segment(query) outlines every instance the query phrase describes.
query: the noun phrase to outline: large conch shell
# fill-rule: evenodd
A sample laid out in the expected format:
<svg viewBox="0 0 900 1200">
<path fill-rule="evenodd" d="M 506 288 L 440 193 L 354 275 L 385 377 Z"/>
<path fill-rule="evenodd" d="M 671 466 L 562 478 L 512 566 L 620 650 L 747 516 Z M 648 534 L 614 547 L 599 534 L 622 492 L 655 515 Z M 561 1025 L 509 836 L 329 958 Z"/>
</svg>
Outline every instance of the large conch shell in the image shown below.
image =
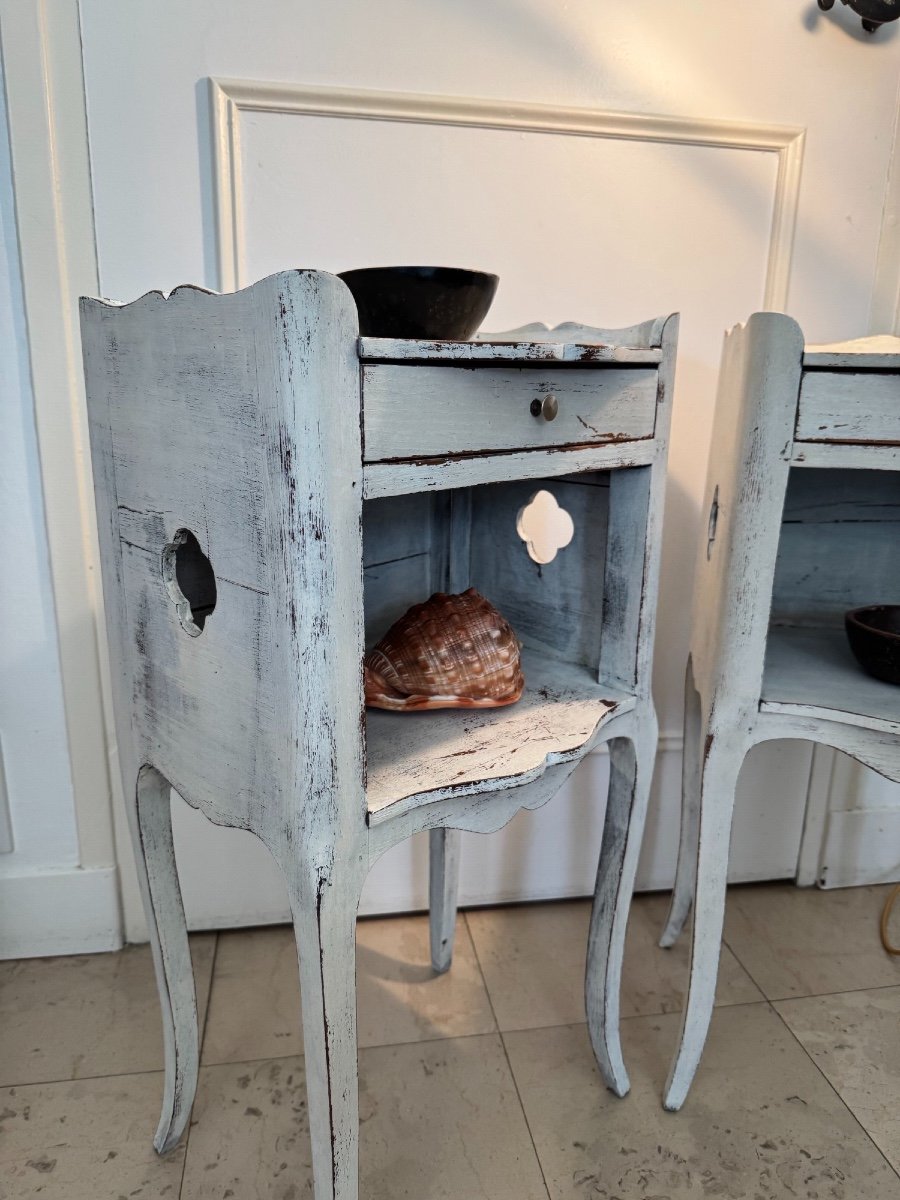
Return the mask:
<svg viewBox="0 0 900 1200">
<path fill-rule="evenodd" d="M 368 706 L 398 711 L 449 708 L 488 708 L 509 705 L 520 699 L 524 685 L 520 662 L 520 645 L 510 625 L 492 605 L 472 587 L 460 595 L 433 594 L 427 602 L 411 607 L 364 658 L 365 701 Z"/>
</svg>

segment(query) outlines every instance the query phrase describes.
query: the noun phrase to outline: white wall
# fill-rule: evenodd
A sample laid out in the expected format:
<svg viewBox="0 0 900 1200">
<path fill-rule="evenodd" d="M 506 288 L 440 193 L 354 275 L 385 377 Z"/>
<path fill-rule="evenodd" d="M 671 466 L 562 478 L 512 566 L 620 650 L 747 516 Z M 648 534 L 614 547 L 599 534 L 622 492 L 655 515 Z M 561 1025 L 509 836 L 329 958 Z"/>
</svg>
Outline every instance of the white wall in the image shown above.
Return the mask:
<svg viewBox="0 0 900 1200">
<path fill-rule="evenodd" d="M 788 306 L 813 341 L 867 333 L 896 103 L 900 41 L 894 28 L 869 39 L 843 7 L 825 17 L 813 1 L 758 0 L 748 5 L 568 0 L 466 0 L 442 5 L 400 0 L 323 4 L 305 0 L 256 0 L 200 0 L 129 7 L 114 0 L 81 0 L 101 287 L 118 300 L 191 280 L 218 287 L 207 76 L 517 101 L 800 127 L 807 135 Z M 600 324 L 625 323 L 679 307 L 682 313 L 655 684 L 666 748 L 641 873 L 644 886 L 667 882 L 675 837 L 681 692 L 693 557 L 722 330 L 762 304 L 775 169 L 772 156 L 734 149 L 573 139 L 308 117 L 275 112 L 242 117 L 247 281 L 288 264 L 338 269 L 375 258 L 434 256 L 502 268 L 494 319 L 501 326 L 523 320 L 572 318 Z M 589 886 L 599 814 L 589 812 L 589 773 L 601 785 L 606 764 L 593 760 L 558 802 L 468 853 L 462 888 L 466 899 L 515 894 Z M 793 872 L 802 820 L 809 752 L 785 746 L 758 751 L 744 774 L 738 808 L 736 874 L 742 878 Z M 180 813 L 178 823 L 189 912 L 234 913 L 261 920 L 284 900 L 262 886 L 262 860 L 231 831 L 208 833 L 194 814 Z M 396 884 L 398 906 L 423 893 L 422 858 L 405 848 L 376 869 L 382 898 Z M 404 156 L 417 211 L 397 196 L 396 165 Z"/>
<path fill-rule="evenodd" d="M 59 665 L 55 610 L 48 563 L 48 550 L 20 274 L 20 264 L 11 177 L 5 90 L 0 89 L 0 450 L 0 525 L 4 565 L 0 573 L 0 749 L 6 789 L 0 790 L 0 837 L 7 833 L 5 852 L 0 852 L 0 951 L 4 955 L 60 952 L 77 947 L 97 948 L 108 943 L 109 920 L 101 917 L 79 874 L 79 853 Z"/>
<path fill-rule="evenodd" d="M 866 38 L 842 5 L 824 17 L 813 0 L 760 0 L 740 6 L 708 0 L 692 5 L 596 0 L 466 0 L 438 6 L 407 0 L 324 4 L 317 0 L 160 0 L 149 6 L 104 0 L 33 0 L 45 30 L 81 17 L 102 292 L 123 299 L 188 280 L 216 286 L 207 75 L 517 100 L 795 126 L 808 130 L 788 307 L 813 341 L 852 336 L 868 331 L 897 98 L 900 27 Z M 6 143 L 1 135 L 0 198 L 4 257 L 0 267 L 0 375 L 6 431 L 0 447 L 6 542 L 17 570 L 0 581 L 0 733 L 8 778 L 15 849 L 0 855 L 1 954 L 115 944 L 111 872 L 82 871 L 71 783 L 80 777 L 67 756 L 59 662 L 69 694 L 75 690 L 66 645 L 89 637 L 87 623 L 65 621 L 70 599 L 61 587 L 62 653 L 58 660 L 25 341 Z M 762 212 L 771 194 L 771 159 L 733 150 L 687 150 L 667 145 L 659 151 L 670 177 L 703 192 L 707 211 L 743 188 L 747 204 L 730 207 L 740 220 L 735 287 L 706 297 L 689 264 L 710 258 L 702 213 L 672 259 L 653 259 L 664 285 L 646 278 L 646 242 L 638 236 L 621 244 L 616 273 L 601 254 L 572 312 L 568 280 L 502 302 L 511 319 L 561 316 L 606 323 L 647 317 L 646 309 L 684 308 L 657 662 L 657 685 L 666 745 L 643 867 L 644 884 L 666 882 L 677 802 L 680 689 L 693 557 L 721 330 L 760 304 L 766 252 Z M 344 266 L 360 247 L 341 244 L 340 207 L 320 203 L 328 181 L 316 176 L 316 136 L 294 117 L 248 119 L 249 267 L 260 274 L 281 244 L 302 265 Z M 561 822 L 558 803 L 486 843 L 466 887 L 473 899 L 484 882 L 515 895 L 553 859 L 583 891 L 596 852 L 597 811 L 580 828 Z M 802 812 L 804 759 L 786 746 L 758 752 L 742 780 L 737 832 L 741 876 L 750 876 L 775 828 L 789 870 Z M 560 222 L 531 231 L 547 245 L 576 226 L 590 241 L 591 224 L 615 230 L 601 171 L 589 193 L 576 171 L 540 184 L 559 199 Z M 216 857 L 226 899 L 255 889 L 231 830 L 204 842 L 205 856 Z M 606 760 L 594 759 L 567 794 L 574 811 L 591 805 L 591 778 L 602 784 Z M 9 29 L 25 30 L 31 5 L 4 7 L 4 54 L 23 56 Z M 50 97 L 61 113 L 80 104 L 80 53 L 76 29 L 69 76 L 79 84 Z M 423 894 L 422 858 L 411 851 L 388 867 Z M 657 174 L 646 165 L 648 228 L 667 207 Z M 325 229 L 302 227 L 297 217 L 319 203 L 330 223 Z M 82 880 L 91 874 L 106 888 L 102 905 Z M 39 357 L 60 353 L 58 338 L 34 348 Z M 64 162 L 70 141 L 64 124 L 55 131 Z M 31 233 L 54 250 L 51 223 Z M 279 171 L 280 145 L 291 158 L 291 172 Z M 183 813 L 182 845 L 196 840 Z M 64 494 L 47 490 L 49 512 Z M 77 600 L 85 612 L 93 602 L 86 590 Z M 78 230 L 67 251 L 88 241 Z M 641 157 L 623 152 L 623 170 Z M 45 421 L 47 400 L 36 384 Z M 606 144 L 610 163 L 620 148 Z"/>
</svg>

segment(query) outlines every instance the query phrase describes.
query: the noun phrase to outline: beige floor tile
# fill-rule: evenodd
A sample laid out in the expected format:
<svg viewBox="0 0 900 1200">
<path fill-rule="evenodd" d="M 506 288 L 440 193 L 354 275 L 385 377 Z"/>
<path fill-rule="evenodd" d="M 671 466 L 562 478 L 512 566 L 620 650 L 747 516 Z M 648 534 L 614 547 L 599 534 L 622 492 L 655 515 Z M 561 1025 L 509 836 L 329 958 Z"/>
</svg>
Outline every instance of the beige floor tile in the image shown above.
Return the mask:
<svg viewBox="0 0 900 1200">
<path fill-rule="evenodd" d="M 594 1065 L 585 1026 L 510 1033 L 504 1036 L 552 1200 L 652 1200 L 699 1200 L 704 1197 L 755 1200 L 899 1200 L 900 1181 L 777 1016 L 765 1003 L 717 1009 L 705 1055 L 685 1108 L 675 1115 L 662 1110 L 660 1095 L 679 1024 L 677 1015 L 635 1018 L 624 1023 L 624 1049 L 634 1088 L 622 1101 L 604 1089 Z"/>
<path fill-rule="evenodd" d="M 33 1083 L 162 1069 L 163 1052 L 159 1002 L 150 946 L 133 946 L 114 953 L 0 962 L 0 1085 Z M 205 1014 L 216 936 L 212 934 L 193 935 L 191 942 L 201 1020 Z"/>
<path fill-rule="evenodd" d="M 361 1053 L 361 1194 L 368 1200 L 438 1200 L 546 1200 L 546 1192 L 499 1036 L 488 1036 L 368 1049 Z M 204 1067 L 191 1131 L 182 1200 L 223 1200 L 252 1197 L 256 1200 L 299 1200 L 312 1197 L 309 1140 L 302 1058 L 298 1056 L 260 1063 Z"/>
<path fill-rule="evenodd" d="M 781 1001 L 774 1006 L 854 1114 L 896 1169 L 900 1171 L 900 1006 L 900 987 Z"/>
<path fill-rule="evenodd" d="M 496 1029 L 489 998 L 464 917 L 458 920 L 451 971 L 437 977 L 430 966 L 429 924 L 426 916 L 418 916 L 359 922 L 357 936 L 359 1040 L 361 1046 L 378 1046 L 488 1033 Z"/>
<path fill-rule="evenodd" d="M 890 885 L 825 891 L 815 888 L 798 888 L 789 883 L 729 889 L 724 939 L 768 998 L 779 999 L 900 984 L 900 959 L 885 955 L 879 939 L 879 916 Z"/>
<path fill-rule="evenodd" d="M 8 1088 L 0 1091 L 0 1195 L 5 1200 L 115 1200 L 136 1195 L 142 1200 L 177 1200 L 183 1165 L 183 1149 L 178 1148 L 163 1161 L 152 1148 L 162 1095 L 163 1078 L 161 1072 Z"/>
<path fill-rule="evenodd" d="M 501 1030 L 506 1030 L 568 1024 L 584 1020 L 584 969 L 590 910 L 589 901 L 567 902 L 470 911 L 466 915 Z M 673 950 L 660 950 L 657 943 L 667 909 L 668 896 L 636 896 L 630 916 L 622 988 L 622 1013 L 624 1017 L 680 1010 L 689 949 L 687 936 Z M 717 1003 L 724 1005 L 760 1000 L 761 994 L 730 952 L 723 947 Z"/>
<path fill-rule="evenodd" d="M 227 1062 L 276 1057 L 302 1051 L 297 955 L 292 930 L 287 925 L 262 929 L 220 932 L 201 1059 L 204 1063 Z"/>
<path fill-rule="evenodd" d="M 488 998 L 464 919 L 459 920 L 453 966 L 445 976 L 434 976 L 430 966 L 427 918 L 416 916 L 360 921 L 357 928 L 358 1026 L 360 1046 L 384 1045 L 491 1032 L 495 1027 Z M 221 934 L 202 1060 L 206 1063 L 244 1061 L 302 1052 L 297 962 L 292 932 L 287 927 Z"/>
</svg>

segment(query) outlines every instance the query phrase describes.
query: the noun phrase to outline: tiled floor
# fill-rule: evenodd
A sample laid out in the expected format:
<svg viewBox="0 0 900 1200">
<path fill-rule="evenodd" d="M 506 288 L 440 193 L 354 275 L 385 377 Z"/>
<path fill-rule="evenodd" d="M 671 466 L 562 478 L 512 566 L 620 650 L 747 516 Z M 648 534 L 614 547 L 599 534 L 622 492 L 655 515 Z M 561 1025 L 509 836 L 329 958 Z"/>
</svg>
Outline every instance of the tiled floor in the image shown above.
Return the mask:
<svg viewBox="0 0 900 1200">
<path fill-rule="evenodd" d="M 623 1038 L 633 1089 L 619 1101 L 599 1083 L 583 1022 L 581 991 L 588 905 L 580 902 L 470 912 L 460 918 L 454 969 L 438 979 L 428 970 L 427 921 L 421 917 L 360 922 L 358 936 L 362 1200 L 676 1200 L 714 1197 L 729 1200 L 900 1200 L 900 961 L 883 954 L 876 929 L 884 889 L 821 892 L 776 885 L 731 890 L 717 1011 L 695 1088 L 681 1114 L 664 1113 L 659 1099 L 677 1032 L 687 954 L 686 940 L 670 952 L 654 945 L 666 906 L 664 897 L 640 897 L 632 910 L 623 995 Z M 279 928 L 194 937 L 193 951 L 205 1024 L 200 1085 L 188 1139 L 164 1161 L 150 1148 L 162 1088 L 160 1032 L 149 951 L 136 947 L 115 955 L 0 963 L 0 1197 L 51 1200 L 202 1200 L 299 1200 L 312 1197 L 296 966 L 290 932 Z"/>
</svg>

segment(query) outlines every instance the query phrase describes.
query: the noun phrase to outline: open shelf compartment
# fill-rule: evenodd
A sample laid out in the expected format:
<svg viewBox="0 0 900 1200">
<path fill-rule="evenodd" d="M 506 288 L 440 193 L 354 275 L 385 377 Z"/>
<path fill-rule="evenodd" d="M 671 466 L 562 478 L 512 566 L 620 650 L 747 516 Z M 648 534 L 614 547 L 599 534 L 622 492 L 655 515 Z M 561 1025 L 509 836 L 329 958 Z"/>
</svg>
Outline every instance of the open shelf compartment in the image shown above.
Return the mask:
<svg viewBox="0 0 900 1200">
<path fill-rule="evenodd" d="M 900 473 L 877 470 L 800 468 L 792 471 L 784 508 L 760 708 L 764 712 L 778 712 L 841 722 L 890 733 L 900 733 L 900 688 L 868 676 L 852 654 L 842 625 L 846 610 L 871 604 L 900 602 Z"/>
<path fill-rule="evenodd" d="M 864 673 L 851 652 L 845 635 L 842 629 L 773 626 L 769 633 L 760 711 L 787 713 L 798 716 L 813 716 L 900 735 L 900 687 L 880 681 Z"/>
<path fill-rule="evenodd" d="M 364 505 L 364 594 L 367 648 L 372 646 L 407 609 L 437 591 L 456 593 L 473 586 L 507 618 L 522 643 L 526 691 L 516 704 L 500 709 L 458 709 L 405 713 L 367 709 L 367 796 L 370 823 L 445 796 L 520 785 L 542 774 L 546 767 L 586 754 L 603 724 L 634 706 L 633 697 L 599 678 L 605 562 L 610 499 L 610 474 L 588 472 L 545 479 L 515 480 L 458 489 L 369 500 Z M 547 490 L 572 517 L 575 535 L 550 563 L 533 562 L 516 528 L 519 512 L 539 490 Z"/>
<path fill-rule="evenodd" d="M 634 699 L 603 687 L 586 667 L 557 661 L 536 651 L 524 650 L 522 663 L 527 687 L 517 704 L 501 708 L 474 710 L 443 710 L 401 714 L 370 709 L 367 716 L 368 782 L 367 793 L 370 823 L 377 823 L 378 815 L 390 807 L 392 816 L 422 802 L 526 783 L 542 774 L 548 766 L 582 757 L 590 748 L 595 734 L 611 717 L 634 707 Z"/>
</svg>

